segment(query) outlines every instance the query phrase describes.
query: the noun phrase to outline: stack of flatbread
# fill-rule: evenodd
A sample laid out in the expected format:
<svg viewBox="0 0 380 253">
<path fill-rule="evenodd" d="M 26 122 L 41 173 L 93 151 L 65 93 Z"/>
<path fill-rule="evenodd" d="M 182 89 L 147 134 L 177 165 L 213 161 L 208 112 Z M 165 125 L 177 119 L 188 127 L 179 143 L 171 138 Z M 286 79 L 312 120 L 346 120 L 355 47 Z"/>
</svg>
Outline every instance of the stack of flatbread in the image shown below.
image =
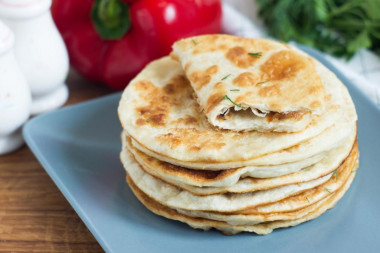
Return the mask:
<svg viewBox="0 0 380 253">
<path fill-rule="evenodd" d="M 319 62 L 292 46 L 265 39 L 248 39 L 225 35 L 204 35 L 181 40 L 175 43 L 171 55 L 152 62 L 130 83 L 123 93 L 118 110 L 120 120 L 123 126 L 121 160 L 127 172 L 127 182 L 138 199 L 151 211 L 162 216 L 187 223 L 194 228 L 206 229 L 215 228 L 227 234 L 233 234 L 244 231 L 267 235 L 276 228 L 293 226 L 315 218 L 334 206 L 349 188 L 358 167 L 358 150 L 356 140 L 356 125 L 357 117 L 354 105 L 346 88 L 337 77 Z"/>
</svg>

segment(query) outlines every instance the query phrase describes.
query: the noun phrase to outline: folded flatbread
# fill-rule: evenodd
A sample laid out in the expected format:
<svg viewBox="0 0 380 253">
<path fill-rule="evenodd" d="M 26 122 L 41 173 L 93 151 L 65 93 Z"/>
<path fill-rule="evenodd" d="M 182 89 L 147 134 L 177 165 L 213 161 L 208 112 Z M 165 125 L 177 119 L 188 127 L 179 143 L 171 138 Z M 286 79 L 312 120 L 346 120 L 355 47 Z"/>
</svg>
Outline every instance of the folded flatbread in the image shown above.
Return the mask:
<svg viewBox="0 0 380 253">
<path fill-rule="evenodd" d="M 295 48 L 285 44 L 263 39 L 250 39 L 218 34 L 220 35 L 203 35 L 180 40 L 173 45 L 172 57 L 180 62 L 194 90 L 198 102 L 212 125 L 225 129 L 240 131 L 256 130 L 261 131 L 294 132 L 304 129 L 310 122 L 313 116 L 323 113 L 325 106 L 325 91 L 313 59 Z"/>
</svg>

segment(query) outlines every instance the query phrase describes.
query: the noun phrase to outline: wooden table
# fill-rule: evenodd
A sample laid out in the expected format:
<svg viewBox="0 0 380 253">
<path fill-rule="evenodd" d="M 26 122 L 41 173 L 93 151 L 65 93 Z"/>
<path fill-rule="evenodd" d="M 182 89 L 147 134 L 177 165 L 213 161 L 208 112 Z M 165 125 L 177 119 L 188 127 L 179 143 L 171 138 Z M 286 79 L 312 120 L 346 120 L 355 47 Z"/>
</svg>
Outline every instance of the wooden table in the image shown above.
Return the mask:
<svg viewBox="0 0 380 253">
<path fill-rule="evenodd" d="M 0 156 L 0 252 L 103 252 L 103 250 L 50 178 L 27 146 L 23 146 L 22 148 L 8 155 Z M 70 97 L 66 105 L 76 103 L 110 93 L 109 89 L 86 81 L 73 71 L 71 71 L 67 81 L 70 91 Z"/>
</svg>

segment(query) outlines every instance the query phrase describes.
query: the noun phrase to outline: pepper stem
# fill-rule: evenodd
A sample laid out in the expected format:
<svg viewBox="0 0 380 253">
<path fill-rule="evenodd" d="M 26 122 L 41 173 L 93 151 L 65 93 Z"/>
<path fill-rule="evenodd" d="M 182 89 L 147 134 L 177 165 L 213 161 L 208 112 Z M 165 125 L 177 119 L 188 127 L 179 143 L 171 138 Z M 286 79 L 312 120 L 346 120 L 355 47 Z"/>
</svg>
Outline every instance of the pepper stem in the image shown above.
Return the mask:
<svg viewBox="0 0 380 253">
<path fill-rule="evenodd" d="M 129 9 L 128 5 L 120 0 L 96 0 L 92 6 L 91 15 L 92 20 L 96 30 L 103 40 L 104 39 L 116 40 L 120 39 L 127 33 L 131 26 L 129 13 Z"/>
</svg>

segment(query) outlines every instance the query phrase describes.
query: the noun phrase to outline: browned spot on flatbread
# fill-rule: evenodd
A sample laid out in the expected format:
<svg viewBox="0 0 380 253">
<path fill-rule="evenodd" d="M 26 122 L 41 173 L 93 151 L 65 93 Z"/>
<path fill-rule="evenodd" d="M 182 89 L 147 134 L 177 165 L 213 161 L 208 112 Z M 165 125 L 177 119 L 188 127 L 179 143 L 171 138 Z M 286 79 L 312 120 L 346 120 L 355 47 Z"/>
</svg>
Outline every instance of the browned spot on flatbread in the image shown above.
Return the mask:
<svg viewBox="0 0 380 253">
<path fill-rule="evenodd" d="M 146 100 L 145 105 L 135 107 L 135 110 L 140 117 L 136 122 L 137 125 L 142 125 L 146 123 L 152 126 L 162 126 L 166 124 L 172 107 L 179 103 L 176 98 L 173 94 L 177 93 L 182 92 L 188 87 L 189 87 L 189 83 L 185 76 L 181 75 L 177 75 L 172 78 L 169 83 L 162 87 L 155 86 L 152 82 L 148 81 L 140 81 L 133 84 L 137 90 L 141 93 L 140 97 L 150 98 Z"/>
<path fill-rule="evenodd" d="M 207 101 L 206 106 L 206 113 L 208 113 L 214 109 L 215 107 L 221 103 L 223 96 L 227 94 L 227 92 L 225 88 L 225 86 L 222 82 L 218 82 L 213 88 L 212 92 L 210 96 Z"/>
<path fill-rule="evenodd" d="M 327 101 L 331 101 L 332 97 L 332 94 L 328 94 L 326 95 L 324 100 L 327 102 Z"/>
<path fill-rule="evenodd" d="M 189 62 L 185 65 L 184 70 L 187 75 L 187 73 L 188 71 L 192 64 L 193 63 Z"/>
<path fill-rule="evenodd" d="M 178 55 L 173 52 L 171 52 L 170 55 L 171 59 L 172 59 L 179 62 L 179 58 Z"/>
<path fill-rule="evenodd" d="M 262 72 L 262 80 L 268 80 L 272 81 L 288 79 L 294 78 L 300 70 L 304 69 L 306 64 L 305 62 L 305 58 L 299 55 L 292 51 L 287 50 L 283 50 L 272 55 L 260 68 Z"/>
<path fill-rule="evenodd" d="M 176 93 L 181 92 L 186 88 L 190 86 L 190 83 L 188 79 L 183 75 L 177 75 L 172 78 L 171 79 L 165 87 L 164 85 L 164 89 L 167 94 L 172 94 Z"/>
<path fill-rule="evenodd" d="M 280 105 L 274 102 L 270 102 L 268 103 L 271 108 L 280 108 Z"/>
<path fill-rule="evenodd" d="M 258 91 L 259 96 L 264 97 L 280 96 L 281 94 L 280 88 L 276 85 L 271 85 L 269 86 L 264 86 L 260 88 L 259 93 Z"/>
<path fill-rule="evenodd" d="M 317 108 L 321 106 L 321 102 L 316 100 L 317 101 L 313 101 L 310 103 L 310 107 L 313 108 Z"/>
<path fill-rule="evenodd" d="M 186 117 L 180 118 L 172 122 L 174 124 L 191 125 L 197 125 L 198 121 L 198 119 L 192 116 L 188 115 L 184 116 Z"/>
<path fill-rule="evenodd" d="M 136 90 L 141 92 L 143 91 L 147 91 L 151 89 L 153 89 L 151 88 L 155 86 L 149 81 L 140 81 L 138 82 L 137 82 L 133 84 Z"/>
<path fill-rule="evenodd" d="M 152 125 L 164 125 L 165 123 L 165 119 L 166 121 L 167 115 L 164 113 L 158 113 L 160 114 L 155 114 L 150 116 L 148 121 L 149 123 L 152 122 Z"/>
<path fill-rule="evenodd" d="M 316 94 L 320 92 L 321 92 L 322 88 L 321 86 L 311 86 L 310 88 L 309 86 L 308 93 L 311 95 Z"/>
<path fill-rule="evenodd" d="M 168 112 L 168 108 L 165 106 L 156 106 L 151 108 L 147 107 L 142 107 L 136 108 L 139 114 L 144 118 L 147 123 L 149 123 L 154 126 L 161 126 L 165 124 L 165 120 L 167 116 Z"/>
<path fill-rule="evenodd" d="M 300 111 L 294 111 L 292 112 L 286 113 L 270 112 L 270 113 L 266 115 L 266 120 L 269 122 L 274 122 L 283 120 L 290 119 L 297 121 L 301 120 L 306 114 L 306 112 Z"/>
<path fill-rule="evenodd" d="M 217 65 L 213 65 L 204 71 L 197 71 L 193 72 L 190 76 L 190 79 L 195 89 L 195 90 L 199 90 L 210 82 L 212 78 L 212 75 L 216 74 L 218 71 L 218 67 Z"/>
<path fill-rule="evenodd" d="M 175 91 L 175 85 L 174 83 L 171 83 L 167 84 L 167 85 L 163 87 L 165 93 L 170 95 L 174 93 Z"/>
<path fill-rule="evenodd" d="M 196 90 L 200 90 L 204 85 L 208 84 L 211 80 L 211 76 L 207 75 L 204 75 L 203 72 L 199 71 L 196 71 L 190 75 L 190 79 L 195 89 Z"/>
<path fill-rule="evenodd" d="M 188 125 L 190 124 L 194 124 L 198 122 L 197 118 L 193 117 L 188 115 L 188 117 L 187 115 L 184 119 L 184 123 Z"/>
<path fill-rule="evenodd" d="M 193 128 L 173 128 L 169 129 L 169 133 L 160 135 L 155 138 L 155 140 L 172 148 L 182 145 L 193 151 L 206 150 L 212 149 L 217 150 L 221 149 L 222 147 L 226 145 L 224 136 L 220 133 L 215 132 L 211 132 L 208 130 L 201 130 Z"/>
<path fill-rule="evenodd" d="M 254 96 L 254 93 L 252 92 L 247 92 L 243 94 L 238 96 L 235 98 L 235 102 L 238 104 L 242 102 L 251 101 Z"/>
<path fill-rule="evenodd" d="M 259 81 L 258 77 L 253 74 L 249 72 L 246 72 L 242 73 L 233 80 L 233 84 L 234 84 L 239 87 L 248 87 L 256 85 Z"/>
<path fill-rule="evenodd" d="M 249 53 L 244 47 L 238 46 L 229 49 L 226 54 L 226 58 L 232 63 L 236 66 L 240 68 L 247 68 L 253 66 L 253 64 L 260 58 L 258 57 L 254 57 L 248 54 Z"/>
<path fill-rule="evenodd" d="M 200 170 L 194 170 L 185 168 L 161 161 L 158 161 L 161 167 L 164 169 L 166 173 L 174 175 L 180 175 L 178 176 L 194 179 L 199 179 L 196 181 L 201 181 L 213 179 L 217 178 L 223 171 Z"/>
<path fill-rule="evenodd" d="M 146 124 L 146 122 L 147 120 L 142 119 L 144 118 L 138 118 L 136 121 L 136 125 L 140 125 L 139 126 Z"/>
<path fill-rule="evenodd" d="M 195 170 L 182 167 L 178 166 L 168 163 L 157 160 L 159 164 L 158 167 L 163 169 L 161 170 L 167 174 L 168 174 L 176 176 L 183 178 L 188 178 L 197 182 L 213 182 L 224 179 L 225 178 L 231 175 L 237 171 L 239 169 L 233 169 L 217 171 L 205 170 Z"/>
<path fill-rule="evenodd" d="M 220 44 L 217 48 L 217 50 L 222 50 L 223 51 L 227 49 L 228 49 L 228 45 L 224 44 Z"/>
<path fill-rule="evenodd" d="M 211 75 L 216 74 L 218 71 L 218 66 L 216 65 L 214 65 L 210 67 L 206 70 L 206 74 Z"/>
<path fill-rule="evenodd" d="M 137 123 L 138 125 L 142 125 L 144 121 L 148 122 L 152 125 L 164 125 L 165 119 L 170 111 L 170 108 L 167 102 L 170 100 L 170 97 L 166 96 L 162 89 L 156 86 L 152 83 L 148 81 L 140 81 L 133 84 L 140 93 L 148 97 L 152 98 L 146 106 L 140 106 L 135 108 L 136 112 L 140 115 L 140 117 Z"/>
<path fill-rule="evenodd" d="M 195 54 L 194 55 L 203 53 L 208 52 L 225 51 L 228 47 L 228 46 L 225 42 L 226 35 L 207 35 L 205 36 L 201 36 L 193 41 L 193 40 L 187 42 L 193 44 L 193 48 L 192 54 Z M 193 42 L 195 41 L 196 43 Z"/>
</svg>

